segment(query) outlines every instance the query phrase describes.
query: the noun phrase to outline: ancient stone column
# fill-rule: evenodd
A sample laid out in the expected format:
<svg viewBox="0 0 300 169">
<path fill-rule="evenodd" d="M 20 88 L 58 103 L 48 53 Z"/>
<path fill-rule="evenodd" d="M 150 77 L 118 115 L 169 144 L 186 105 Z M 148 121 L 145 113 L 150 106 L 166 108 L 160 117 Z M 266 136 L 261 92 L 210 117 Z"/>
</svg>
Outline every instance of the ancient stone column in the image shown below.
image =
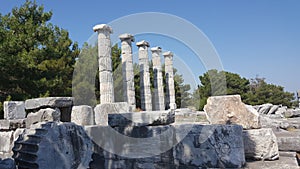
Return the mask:
<svg viewBox="0 0 300 169">
<path fill-rule="evenodd" d="M 165 59 L 165 67 L 166 85 L 166 107 L 172 109 L 176 109 L 175 96 L 175 88 L 174 81 L 173 64 L 173 52 L 172 54 L 169 50 L 168 52 L 164 52 L 163 55 Z"/>
<path fill-rule="evenodd" d="M 93 27 L 93 31 L 98 32 L 98 53 L 99 71 L 100 91 L 100 100 L 101 104 L 106 103 L 113 103 L 114 101 L 114 89 L 112 71 L 112 64 L 111 49 L 111 45 L 110 34 L 113 32 L 111 27 L 105 24 L 101 24 Z"/>
<path fill-rule="evenodd" d="M 154 77 L 154 98 L 155 104 L 154 102 L 155 110 L 165 110 L 164 92 L 163 83 L 162 71 L 161 64 L 161 57 L 160 59 L 161 51 L 161 47 L 153 47 L 152 49 L 151 47 L 152 54 L 152 58 Z"/>
<path fill-rule="evenodd" d="M 140 70 L 140 81 L 141 99 L 141 109 L 145 111 L 151 111 L 152 109 L 152 99 L 150 85 L 151 85 L 150 81 L 149 64 L 148 55 L 148 51 L 149 43 L 143 40 L 144 41 L 137 42 L 136 45 L 137 45 L 139 49 L 138 53 Z"/>
<path fill-rule="evenodd" d="M 297 95 L 299 106 L 300 109 L 300 90 L 297 91 Z"/>
<path fill-rule="evenodd" d="M 128 103 L 131 109 L 131 110 L 135 110 L 136 108 L 135 91 L 134 82 L 133 60 L 132 51 L 132 42 L 134 42 L 134 38 L 133 35 L 125 33 L 125 34 L 120 35 L 119 37 L 121 41 L 122 59 L 122 65 L 123 85 L 123 91 L 124 101 Z"/>
</svg>

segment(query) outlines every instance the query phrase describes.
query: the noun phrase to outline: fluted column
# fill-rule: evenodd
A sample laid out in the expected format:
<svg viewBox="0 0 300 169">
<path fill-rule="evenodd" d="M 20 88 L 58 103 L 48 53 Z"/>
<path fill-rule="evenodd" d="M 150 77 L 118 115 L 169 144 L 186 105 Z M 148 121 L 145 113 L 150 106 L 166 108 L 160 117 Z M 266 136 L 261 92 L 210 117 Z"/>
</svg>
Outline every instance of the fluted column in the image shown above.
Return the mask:
<svg viewBox="0 0 300 169">
<path fill-rule="evenodd" d="M 143 40 L 144 41 L 137 42 L 136 45 L 137 45 L 139 50 L 138 53 L 139 57 L 140 75 L 140 81 L 141 99 L 141 109 L 145 111 L 151 111 L 152 109 L 152 99 L 150 85 L 151 85 L 150 80 L 149 66 L 148 51 L 149 43 Z"/>
<path fill-rule="evenodd" d="M 113 32 L 111 27 L 105 24 L 101 24 L 93 27 L 93 30 L 98 33 L 98 53 L 99 71 L 100 91 L 100 100 L 101 104 L 106 103 L 113 103 L 114 101 L 114 89 L 112 71 L 112 64 L 111 49 L 111 45 L 110 34 Z"/>
<path fill-rule="evenodd" d="M 175 94 L 174 76 L 173 67 L 173 53 L 169 51 L 168 52 L 164 52 L 163 55 L 165 59 L 165 66 L 166 84 L 166 106 L 171 109 L 173 110 L 176 109 Z"/>
<path fill-rule="evenodd" d="M 161 63 L 161 57 L 160 59 L 161 51 L 161 47 L 155 47 L 151 48 L 152 55 L 152 59 L 154 76 L 154 98 L 155 104 L 154 102 L 155 110 L 165 110 L 165 104 L 163 82 Z"/>
<path fill-rule="evenodd" d="M 133 35 L 125 33 L 125 34 L 120 35 L 119 37 L 121 41 L 122 59 L 122 69 L 123 81 L 124 101 L 128 103 L 131 108 L 131 110 L 135 110 L 136 108 L 135 92 L 134 81 L 133 61 L 132 50 L 132 42 L 134 42 L 134 38 Z"/>
</svg>

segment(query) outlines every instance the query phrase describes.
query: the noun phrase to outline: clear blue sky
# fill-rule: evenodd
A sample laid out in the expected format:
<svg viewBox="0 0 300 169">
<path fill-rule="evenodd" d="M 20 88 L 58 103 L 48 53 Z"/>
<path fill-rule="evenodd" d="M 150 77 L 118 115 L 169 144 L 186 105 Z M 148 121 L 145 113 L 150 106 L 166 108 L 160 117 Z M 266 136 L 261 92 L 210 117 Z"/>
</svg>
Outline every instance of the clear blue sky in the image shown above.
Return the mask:
<svg viewBox="0 0 300 169">
<path fill-rule="evenodd" d="M 69 31 L 72 40 L 77 41 L 81 46 L 93 33 L 92 28 L 95 24 L 102 23 L 107 23 L 120 17 L 135 13 L 144 12 L 160 12 L 172 14 L 190 21 L 206 34 L 215 47 L 221 59 L 225 71 L 237 73 L 246 78 L 253 78 L 257 75 L 266 78 L 267 82 L 279 85 L 284 86 L 287 91 L 294 92 L 300 88 L 300 1 L 296 0 L 214 0 L 203 1 L 203 0 L 186 1 L 178 0 L 154 0 L 150 1 L 132 0 L 125 1 L 117 0 L 110 1 L 92 0 L 79 1 L 63 0 L 36 0 L 40 4 L 44 4 L 46 11 L 53 10 L 53 16 L 51 22 Z M 0 7 L 1 14 L 5 14 L 11 10 L 13 6 L 18 6 L 24 2 L 24 0 L 1 0 Z M 195 72 L 200 74 L 203 73 L 203 68 L 193 66 L 191 69 Z"/>
</svg>

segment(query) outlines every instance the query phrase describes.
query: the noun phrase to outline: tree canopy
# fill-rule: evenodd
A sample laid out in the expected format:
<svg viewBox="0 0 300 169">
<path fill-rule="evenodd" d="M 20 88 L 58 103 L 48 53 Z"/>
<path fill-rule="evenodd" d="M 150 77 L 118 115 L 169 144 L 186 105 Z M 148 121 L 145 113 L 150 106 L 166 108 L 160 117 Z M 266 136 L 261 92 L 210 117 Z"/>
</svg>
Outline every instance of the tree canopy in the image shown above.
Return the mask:
<svg viewBox="0 0 300 169">
<path fill-rule="evenodd" d="M 0 100 L 1 102 L 7 99 L 8 97 L 14 100 L 23 100 L 30 98 L 44 96 L 70 96 L 72 85 L 71 81 L 73 72 L 73 67 L 75 60 L 79 53 L 78 45 L 71 40 L 67 31 L 54 25 L 49 22 L 52 16 L 52 12 L 45 12 L 43 6 L 36 5 L 36 2 L 31 2 L 27 0 L 22 6 L 13 8 L 11 12 L 5 15 L 0 14 L 0 69 L 1 73 L 0 80 Z"/>
<path fill-rule="evenodd" d="M 202 110 L 205 104 L 207 99 L 209 96 L 228 95 L 238 94 L 242 96 L 241 97 L 244 103 L 252 105 L 257 105 L 266 103 L 270 103 L 279 105 L 280 104 L 288 106 L 291 106 L 294 98 L 293 93 L 285 92 L 283 87 L 271 84 L 267 84 L 263 78 L 257 78 L 249 80 L 240 76 L 239 74 L 224 71 L 210 70 L 199 77 L 201 84 L 195 92 L 194 95 L 200 95 L 199 109 Z"/>
</svg>

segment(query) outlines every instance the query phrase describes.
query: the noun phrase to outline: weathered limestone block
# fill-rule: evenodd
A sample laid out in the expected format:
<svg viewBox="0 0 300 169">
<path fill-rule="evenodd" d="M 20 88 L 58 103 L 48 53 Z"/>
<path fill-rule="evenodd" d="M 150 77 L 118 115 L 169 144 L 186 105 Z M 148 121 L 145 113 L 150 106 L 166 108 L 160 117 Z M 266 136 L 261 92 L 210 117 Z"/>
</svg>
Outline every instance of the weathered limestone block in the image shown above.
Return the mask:
<svg viewBox="0 0 300 169">
<path fill-rule="evenodd" d="M 61 114 L 60 110 L 56 108 L 56 109 L 47 108 L 45 109 L 41 109 L 37 112 L 33 113 L 29 113 L 26 120 L 26 128 L 30 128 L 31 125 L 34 124 L 45 121 L 60 121 L 60 118 Z"/>
<path fill-rule="evenodd" d="M 45 98 L 40 98 L 30 99 L 25 101 L 25 108 L 28 110 L 32 110 L 44 108 L 58 108 L 69 107 L 73 106 L 73 98 L 71 97 L 47 97 Z"/>
<path fill-rule="evenodd" d="M 74 122 L 75 124 L 84 126 L 87 125 L 94 125 L 94 113 L 92 107 L 85 105 L 81 105 L 83 106 L 73 106 L 71 116 L 71 122 Z"/>
<path fill-rule="evenodd" d="M 207 168 L 241 168 L 245 163 L 244 148 L 242 134 L 242 127 L 238 125 L 226 125 L 228 126 L 220 125 L 194 125 L 184 139 L 180 143 L 175 146 L 174 151 L 174 155 L 175 165 L 179 166 L 179 168 L 198 168 L 202 167 Z M 176 138 L 185 134 L 183 133 L 193 125 L 174 125 L 176 132 Z"/>
<path fill-rule="evenodd" d="M 85 126 L 85 130 L 90 137 L 98 147 L 98 148 L 93 151 L 101 158 L 97 160 L 106 160 L 128 160 L 137 158 L 142 161 L 155 162 L 161 162 L 160 154 L 169 150 L 173 147 L 174 141 L 173 136 L 174 132 L 173 127 L 169 125 L 163 126 L 140 126 L 118 127 L 112 128 L 109 126 Z M 106 168 L 105 166 L 99 167 L 100 168 Z M 172 159 L 172 155 L 168 157 Z"/>
<path fill-rule="evenodd" d="M 230 125 L 226 126 L 218 125 L 195 125 L 185 124 L 183 125 L 149 126 L 116 127 L 112 129 L 110 126 L 85 126 L 85 130 L 95 143 L 93 161 L 95 168 L 108 168 L 109 164 L 126 169 L 136 168 L 143 169 L 160 168 L 164 169 L 177 168 L 190 168 L 240 168 L 245 164 L 244 149 L 242 134 L 242 127 L 237 125 Z M 117 139 L 118 134 L 115 134 L 116 131 L 125 136 L 129 136 L 121 139 Z"/>
<path fill-rule="evenodd" d="M 21 119 L 25 118 L 26 115 L 24 102 L 22 101 L 5 101 L 3 107 L 4 105 L 4 119 L 10 120 L 13 119 Z"/>
<path fill-rule="evenodd" d="M 175 115 L 174 111 L 167 110 L 165 111 L 159 111 L 139 112 L 127 113 L 113 114 L 109 114 L 108 117 L 108 124 L 113 127 L 122 126 L 148 126 L 165 125 L 170 124 L 175 122 Z"/>
<path fill-rule="evenodd" d="M 246 106 L 241 100 L 241 99 L 240 95 L 229 95 L 227 96 L 219 96 L 209 97 L 205 106 L 204 109 L 211 124 L 235 124 L 242 125 L 244 129 L 256 129 L 261 127 L 259 121 L 259 115 L 255 109 L 249 106 Z"/>
<path fill-rule="evenodd" d="M 66 122 L 70 122 L 71 120 L 71 112 L 74 98 L 70 97 L 48 97 L 44 98 L 40 98 L 30 99 L 25 101 L 25 108 L 28 110 L 32 110 L 30 111 L 35 112 L 39 110 L 39 109 L 50 108 L 57 108 L 60 110 L 61 114 L 61 121 Z"/>
<path fill-rule="evenodd" d="M 115 103 L 111 103 L 99 104 L 94 108 L 95 116 L 95 124 L 98 125 L 108 125 L 108 114 L 113 114 L 124 113 L 129 112 L 129 106 L 127 102 L 119 102 Z"/>
<path fill-rule="evenodd" d="M 5 153 L 10 153 L 11 151 L 11 146 L 13 139 L 13 133 L 15 132 L 11 131 L 2 131 L 4 132 L 0 132 L 0 152 Z"/>
<path fill-rule="evenodd" d="M 290 131 L 292 132 L 284 131 L 286 132 L 283 131 L 279 132 L 275 132 L 275 134 L 277 138 L 278 146 L 280 151 L 287 151 L 300 152 L 300 131 Z"/>
<path fill-rule="evenodd" d="M 81 126 L 76 125 L 73 123 L 68 123 L 49 122 L 45 123 L 39 123 L 32 126 L 32 128 L 25 130 L 15 143 L 13 149 L 14 154 L 13 156 L 19 168 L 23 168 L 38 169 L 38 168 L 45 169 L 64 168 L 69 169 L 74 168 L 89 168 L 89 164 L 92 158 L 92 147 L 93 145 L 91 140 L 86 134 Z"/>
<path fill-rule="evenodd" d="M 271 128 L 263 128 L 265 129 L 261 129 L 247 130 L 243 131 L 243 135 L 245 151 L 245 156 L 247 159 L 262 160 L 276 160 L 280 157 L 279 156 L 277 141 L 276 137 Z"/>
</svg>

